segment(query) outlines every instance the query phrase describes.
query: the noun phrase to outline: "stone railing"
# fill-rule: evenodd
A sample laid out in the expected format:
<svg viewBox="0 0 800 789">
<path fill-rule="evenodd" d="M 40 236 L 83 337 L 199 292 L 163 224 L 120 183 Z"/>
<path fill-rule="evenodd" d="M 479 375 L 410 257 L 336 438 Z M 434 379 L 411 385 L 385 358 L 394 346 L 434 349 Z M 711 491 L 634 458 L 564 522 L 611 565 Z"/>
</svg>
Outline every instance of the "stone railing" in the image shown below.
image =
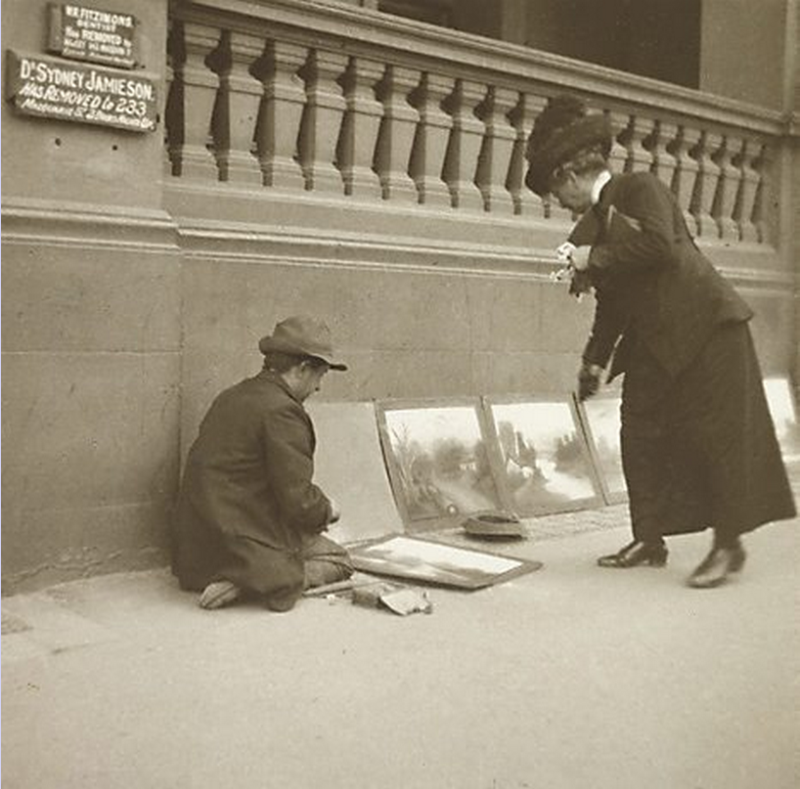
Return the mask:
<svg viewBox="0 0 800 789">
<path fill-rule="evenodd" d="M 651 170 L 674 190 L 692 232 L 706 240 L 773 244 L 777 238 L 779 210 L 774 210 L 780 194 L 776 181 L 779 141 L 786 131 L 778 113 L 524 48 L 319 0 L 179 0 L 172 5 L 166 115 L 166 169 L 169 178 L 225 182 L 248 188 L 292 190 L 349 200 L 474 212 L 500 217 L 570 218 L 560 209 L 545 204 L 524 185 L 526 138 L 549 96 L 566 89 L 583 96 L 593 109 L 607 112 L 617 133 L 610 160 L 615 171 Z"/>
</svg>

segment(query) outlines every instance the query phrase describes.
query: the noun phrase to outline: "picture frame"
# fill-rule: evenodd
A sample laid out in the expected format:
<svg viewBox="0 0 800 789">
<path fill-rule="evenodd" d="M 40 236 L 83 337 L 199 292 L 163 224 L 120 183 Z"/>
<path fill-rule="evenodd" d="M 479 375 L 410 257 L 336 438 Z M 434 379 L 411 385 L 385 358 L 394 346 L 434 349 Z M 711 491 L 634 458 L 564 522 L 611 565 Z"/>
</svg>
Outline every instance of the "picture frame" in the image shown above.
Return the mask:
<svg viewBox="0 0 800 789">
<path fill-rule="evenodd" d="M 451 545 L 440 541 L 430 540 L 414 535 L 390 535 L 380 539 L 361 544 L 350 549 L 351 560 L 356 570 L 373 574 L 437 585 L 473 590 L 499 583 L 542 568 L 541 562 L 482 551 L 476 549 Z"/>
<path fill-rule="evenodd" d="M 616 504 L 626 502 L 628 498 L 627 487 L 623 470 L 620 437 L 621 419 L 620 415 L 621 397 L 617 393 L 592 397 L 580 403 L 575 396 L 575 406 L 584 431 L 595 471 L 606 504 Z"/>
<path fill-rule="evenodd" d="M 408 532 L 452 527 L 469 516 L 481 512 L 503 510 L 503 499 L 496 482 L 494 454 L 487 437 L 486 423 L 479 398 L 376 401 L 376 413 L 385 462 L 397 506 Z"/>
<path fill-rule="evenodd" d="M 764 389 L 784 463 L 789 471 L 800 469 L 800 423 L 790 381 L 787 377 L 777 376 L 763 378 Z"/>
<path fill-rule="evenodd" d="M 572 396 L 565 394 L 544 396 L 486 397 L 484 403 L 497 451 L 498 480 L 508 508 L 520 516 L 533 516 L 596 507 L 602 504 L 602 492 Z"/>
</svg>

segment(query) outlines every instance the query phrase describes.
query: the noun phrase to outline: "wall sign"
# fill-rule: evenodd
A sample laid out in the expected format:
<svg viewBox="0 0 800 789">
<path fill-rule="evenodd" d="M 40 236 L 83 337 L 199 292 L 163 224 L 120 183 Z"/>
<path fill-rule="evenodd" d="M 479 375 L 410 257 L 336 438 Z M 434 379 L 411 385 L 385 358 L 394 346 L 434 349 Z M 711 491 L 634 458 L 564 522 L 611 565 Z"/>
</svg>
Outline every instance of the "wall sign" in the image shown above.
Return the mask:
<svg viewBox="0 0 800 789">
<path fill-rule="evenodd" d="M 155 82 L 145 77 L 114 69 L 66 63 L 58 59 L 45 56 L 21 54 L 8 49 L 6 97 L 20 113 L 34 116 L 94 124 L 140 132 L 155 131 L 157 123 L 157 91 Z"/>
<path fill-rule="evenodd" d="M 105 11 L 72 4 L 50 4 L 49 9 L 50 16 L 48 50 L 67 58 L 107 64 L 130 69 L 135 65 L 134 46 L 134 34 L 136 19 L 130 14 Z"/>
</svg>

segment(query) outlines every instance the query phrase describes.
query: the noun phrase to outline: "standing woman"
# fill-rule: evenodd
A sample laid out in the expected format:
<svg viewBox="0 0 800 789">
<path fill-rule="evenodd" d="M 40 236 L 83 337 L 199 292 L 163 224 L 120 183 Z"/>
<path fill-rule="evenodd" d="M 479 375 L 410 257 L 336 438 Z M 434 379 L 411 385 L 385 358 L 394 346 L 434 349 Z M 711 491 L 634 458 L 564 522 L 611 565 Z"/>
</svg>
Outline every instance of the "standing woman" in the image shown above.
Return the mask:
<svg viewBox="0 0 800 789">
<path fill-rule="evenodd" d="M 550 194 L 563 206 L 582 216 L 560 253 L 569 258 L 574 274 L 570 292 L 595 291 L 596 305 L 592 330 L 584 350 L 577 382 L 581 401 L 598 392 L 601 375 L 611 360 L 608 381 L 623 372 L 621 445 L 634 539 L 620 550 L 597 560 L 602 567 L 665 566 L 668 553 L 663 537 L 713 528 L 712 550 L 688 578 L 690 587 L 714 588 L 742 569 L 746 559 L 740 536 L 770 521 L 794 517 L 796 510 L 768 407 L 748 323 L 754 313 L 695 246 L 674 195 L 654 174 L 642 172 L 613 176 L 607 167 L 613 132 L 602 114 L 588 114 L 581 100 L 564 95 L 553 98 L 536 122 L 528 147 L 527 185 L 540 196 Z"/>
</svg>

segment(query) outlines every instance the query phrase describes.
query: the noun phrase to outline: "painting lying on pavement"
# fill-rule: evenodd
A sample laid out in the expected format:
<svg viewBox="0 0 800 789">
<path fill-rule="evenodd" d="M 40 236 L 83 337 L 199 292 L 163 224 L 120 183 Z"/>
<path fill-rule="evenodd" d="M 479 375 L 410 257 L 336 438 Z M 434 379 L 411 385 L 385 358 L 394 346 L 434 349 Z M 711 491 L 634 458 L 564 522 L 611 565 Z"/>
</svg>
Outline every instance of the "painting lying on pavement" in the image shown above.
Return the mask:
<svg viewBox="0 0 800 789">
<path fill-rule="evenodd" d="M 468 589 L 475 589 L 491 585 L 538 569 L 543 565 L 539 562 L 508 557 L 444 544 L 416 537 L 393 535 L 372 543 L 350 548 L 350 555 L 356 569 L 366 572 Z"/>
<path fill-rule="evenodd" d="M 466 403 L 441 405 L 418 402 L 414 404 L 379 403 L 377 411 L 382 442 L 390 478 L 397 503 L 407 522 L 417 522 L 440 518 L 456 519 L 472 513 L 501 508 L 501 502 L 492 471 L 478 399 Z"/>
<path fill-rule="evenodd" d="M 532 515 L 570 510 L 599 503 L 598 486 L 595 478 L 590 456 L 570 395 L 550 399 L 509 401 L 488 400 L 489 408 L 501 453 L 501 483 L 509 499 L 508 506 L 521 515 Z"/>
</svg>

